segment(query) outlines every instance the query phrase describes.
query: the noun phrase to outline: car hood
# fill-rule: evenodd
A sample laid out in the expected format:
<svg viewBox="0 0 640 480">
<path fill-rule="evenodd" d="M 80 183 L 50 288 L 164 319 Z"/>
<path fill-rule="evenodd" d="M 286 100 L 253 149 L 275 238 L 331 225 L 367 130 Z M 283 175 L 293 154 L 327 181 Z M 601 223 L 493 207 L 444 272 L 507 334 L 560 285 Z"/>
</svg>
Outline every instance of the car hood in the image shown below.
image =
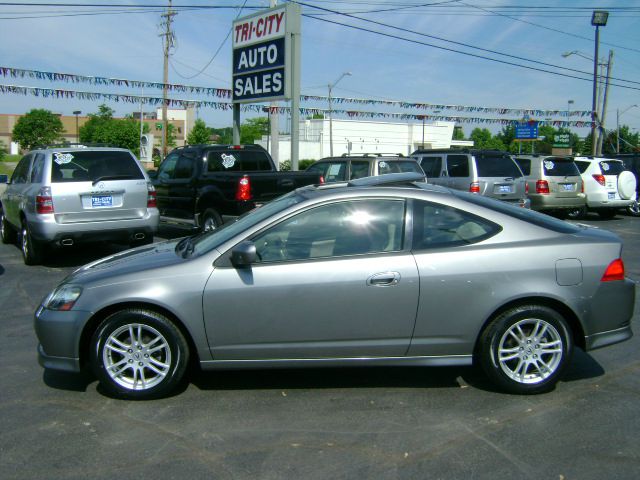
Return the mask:
<svg viewBox="0 0 640 480">
<path fill-rule="evenodd" d="M 76 281 L 89 282 L 122 275 L 130 275 L 158 268 L 165 267 L 185 262 L 184 258 L 176 253 L 175 249 L 179 239 L 152 244 L 132 249 L 108 256 L 83 266 L 74 272 L 67 278 L 66 282 Z"/>
</svg>

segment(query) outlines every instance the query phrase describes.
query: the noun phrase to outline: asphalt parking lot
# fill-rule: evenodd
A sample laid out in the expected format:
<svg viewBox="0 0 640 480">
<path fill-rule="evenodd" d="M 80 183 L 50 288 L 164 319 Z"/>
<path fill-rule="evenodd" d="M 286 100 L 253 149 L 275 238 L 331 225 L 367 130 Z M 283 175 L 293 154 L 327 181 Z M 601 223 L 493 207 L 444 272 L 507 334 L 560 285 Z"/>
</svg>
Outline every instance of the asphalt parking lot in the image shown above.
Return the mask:
<svg viewBox="0 0 640 480">
<path fill-rule="evenodd" d="M 577 350 L 566 377 L 551 394 L 525 397 L 497 393 L 474 368 L 388 368 L 249 371 L 194 373 L 185 388 L 172 398 L 143 402 L 116 400 L 105 395 L 91 376 L 45 372 L 37 363 L 32 314 L 43 296 L 72 270 L 89 261 L 123 248 L 111 244 L 74 249 L 42 266 L 26 267 L 16 246 L 0 245 L 0 304 L 2 308 L 0 398 L 0 479 L 142 478 L 165 479 L 326 479 L 335 478 L 358 479 L 631 479 L 640 477 L 640 416 L 637 412 L 640 398 L 640 306 L 637 298 L 634 321 L 636 336 L 629 341 L 587 354 Z M 611 221 L 592 216 L 583 222 L 617 232 L 625 242 L 623 257 L 629 277 L 640 283 L 640 219 L 620 215 Z M 181 232 L 162 230 L 162 237 L 178 236 Z"/>
</svg>

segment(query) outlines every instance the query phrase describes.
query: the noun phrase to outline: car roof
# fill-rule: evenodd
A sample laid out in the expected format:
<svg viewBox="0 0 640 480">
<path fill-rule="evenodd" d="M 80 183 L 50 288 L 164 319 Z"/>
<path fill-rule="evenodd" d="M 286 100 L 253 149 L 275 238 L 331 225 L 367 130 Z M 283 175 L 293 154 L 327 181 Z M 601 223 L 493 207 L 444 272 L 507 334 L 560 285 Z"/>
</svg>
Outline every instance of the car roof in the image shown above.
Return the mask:
<svg viewBox="0 0 640 480">
<path fill-rule="evenodd" d="M 40 148 L 31 150 L 30 152 L 40 152 L 47 153 L 65 151 L 65 152 L 72 151 L 119 151 L 130 152 L 130 150 L 125 148 L 115 147 L 97 147 L 91 146 L 87 147 L 83 146 L 67 146 L 61 145 L 59 146 L 49 146 L 46 148 Z"/>
</svg>

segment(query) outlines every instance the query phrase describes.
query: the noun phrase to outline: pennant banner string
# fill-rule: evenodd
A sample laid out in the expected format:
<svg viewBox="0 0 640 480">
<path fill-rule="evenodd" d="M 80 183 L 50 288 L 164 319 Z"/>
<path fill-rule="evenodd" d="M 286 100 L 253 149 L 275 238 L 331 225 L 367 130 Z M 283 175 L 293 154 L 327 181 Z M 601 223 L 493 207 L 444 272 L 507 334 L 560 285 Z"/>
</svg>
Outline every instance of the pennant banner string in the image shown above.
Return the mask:
<svg viewBox="0 0 640 480">
<path fill-rule="evenodd" d="M 0 94 L 32 95 L 37 97 L 62 99 L 67 98 L 74 98 L 93 101 L 104 100 L 127 103 L 142 103 L 156 106 L 165 103 L 163 97 L 155 97 L 57 89 L 47 89 L 32 87 L 0 84 Z M 354 110 L 332 109 L 330 113 L 343 115 L 349 118 L 372 119 L 392 119 L 408 121 L 412 120 L 421 121 L 425 120 L 434 121 L 443 121 L 470 124 L 492 124 L 509 125 L 521 122 L 521 119 L 474 117 L 401 113 L 375 112 Z M 186 107 L 194 105 L 227 111 L 233 109 L 233 104 L 229 102 L 219 102 L 199 100 L 175 99 L 167 99 L 166 105 L 176 107 Z M 590 126 L 592 122 L 582 121 L 550 120 L 540 120 L 538 125 L 550 125 L 556 127 L 570 127 L 585 128 Z M 305 116 L 321 115 L 326 116 L 330 110 L 315 108 L 299 108 L 300 113 Z M 259 113 L 263 112 L 263 106 L 259 104 L 248 104 L 240 106 L 242 111 Z M 268 107 L 271 114 L 287 114 L 292 110 L 288 107 Z"/>
</svg>

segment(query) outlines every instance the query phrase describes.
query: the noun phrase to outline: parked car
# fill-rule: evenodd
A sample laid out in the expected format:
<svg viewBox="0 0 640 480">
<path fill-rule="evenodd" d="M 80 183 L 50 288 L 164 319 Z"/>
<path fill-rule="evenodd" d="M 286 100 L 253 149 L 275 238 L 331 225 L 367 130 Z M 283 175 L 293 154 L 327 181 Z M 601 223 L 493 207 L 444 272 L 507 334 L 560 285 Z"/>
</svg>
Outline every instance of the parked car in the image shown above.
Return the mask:
<svg viewBox="0 0 640 480">
<path fill-rule="evenodd" d="M 25 263 L 31 265 L 42 261 L 49 245 L 68 246 L 81 242 L 96 241 L 108 241 L 125 242 L 132 246 L 151 243 L 158 226 L 159 215 L 156 206 L 155 191 L 143 167 L 129 150 L 116 148 L 76 146 L 32 150 L 18 162 L 6 190 L 1 196 L 0 233 L 3 243 L 13 243 L 18 237 Z"/>
<path fill-rule="evenodd" d="M 575 161 L 584 182 L 584 190 L 586 197 L 586 209 L 579 214 L 585 213 L 587 209 L 597 212 L 601 217 L 606 219 L 614 217 L 617 211 L 634 205 L 636 193 L 636 180 L 634 174 L 626 170 L 621 160 L 595 157 L 575 157 Z"/>
<path fill-rule="evenodd" d="M 583 192 L 583 182 L 576 164 L 571 157 L 565 157 L 545 155 L 522 155 L 514 158 L 526 178 L 528 190 L 528 196 L 531 202 L 531 208 L 538 211 L 551 212 L 564 216 L 575 210 L 585 208 L 585 196 Z"/>
<path fill-rule="evenodd" d="M 278 171 L 269 153 L 260 145 L 194 145 L 175 149 L 164 159 L 157 172 L 152 173 L 152 180 L 157 192 L 157 202 L 161 217 L 161 222 L 207 230 L 218 228 L 225 222 L 296 188 L 321 181 L 319 175 L 304 172 Z"/>
<path fill-rule="evenodd" d="M 416 150 L 411 156 L 416 158 L 425 172 L 429 183 L 465 191 L 517 204 L 522 207 L 530 208 L 530 202 L 527 196 L 525 177 L 510 153 L 494 150 L 456 149 L 434 149 L 432 150 Z"/>
<path fill-rule="evenodd" d="M 163 396 L 176 389 L 192 359 L 204 369 L 387 365 L 396 366 L 481 365 L 492 380 L 506 391 L 529 394 L 549 391 L 562 376 L 576 346 L 588 351 L 630 339 L 636 284 L 625 278 L 621 238 L 604 230 L 577 225 L 491 199 L 424 183 L 419 173 L 385 175 L 298 189 L 214 231 L 130 250 L 90 263 L 71 274 L 42 301 L 34 315 L 40 364 L 46 368 L 75 372 L 89 364 L 107 391 L 135 399 Z"/>
<path fill-rule="evenodd" d="M 335 182 L 341 182 L 370 176 L 374 176 L 393 173 L 404 173 L 408 172 L 419 173 L 424 173 L 415 159 L 405 157 L 401 155 L 379 154 L 363 153 L 365 154 L 343 155 L 340 157 L 330 157 L 319 160 L 307 168 L 306 172 L 310 173 L 312 172 L 321 175 L 324 181 L 328 183 Z"/>
<path fill-rule="evenodd" d="M 625 153 L 621 154 L 618 154 L 612 157 L 623 161 L 625 169 L 633 173 L 636 179 L 636 192 L 635 199 L 631 205 L 627 207 L 626 211 L 629 215 L 637 217 L 640 216 L 640 207 L 639 203 L 640 197 L 640 154 L 636 153 Z"/>
</svg>

